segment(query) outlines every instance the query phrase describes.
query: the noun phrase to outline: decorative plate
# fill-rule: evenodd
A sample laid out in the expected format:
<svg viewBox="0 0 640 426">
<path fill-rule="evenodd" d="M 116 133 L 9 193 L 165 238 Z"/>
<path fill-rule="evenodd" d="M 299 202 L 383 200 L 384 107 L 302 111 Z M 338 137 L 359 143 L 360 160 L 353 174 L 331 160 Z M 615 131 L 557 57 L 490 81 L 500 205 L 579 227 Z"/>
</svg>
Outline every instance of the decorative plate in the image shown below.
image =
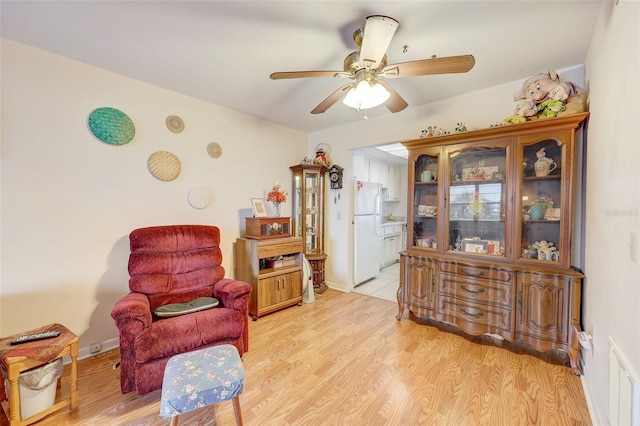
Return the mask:
<svg viewBox="0 0 640 426">
<path fill-rule="evenodd" d="M 188 196 L 188 201 L 191 206 L 196 209 L 203 209 L 209 206 L 211 202 L 211 193 L 207 188 L 203 187 L 194 187 L 189 191 Z"/>
<path fill-rule="evenodd" d="M 222 155 L 222 150 L 221 146 L 217 143 L 213 142 L 208 144 L 207 149 L 208 155 L 212 157 L 213 158 L 218 158 Z"/>
<path fill-rule="evenodd" d="M 135 128 L 131 119 L 123 112 L 117 109 L 108 107 L 101 107 L 92 111 L 88 118 L 88 126 L 93 135 L 101 141 L 113 145 L 123 145 L 129 143 L 133 138 L 135 134 Z"/>
<path fill-rule="evenodd" d="M 169 115 L 166 119 L 166 125 L 169 130 L 174 133 L 179 133 L 183 131 L 184 129 L 184 123 L 182 119 L 178 116 L 176 115 Z"/>
<path fill-rule="evenodd" d="M 165 151 L 157 151 L 150 156 L 148 160 L 148 168 L 151 174 L 156 178 L 162 181 L 171 181 L 176 179 L 181 173 L 181 164 L 179 158 L 172 153 Z"/>
</svg>

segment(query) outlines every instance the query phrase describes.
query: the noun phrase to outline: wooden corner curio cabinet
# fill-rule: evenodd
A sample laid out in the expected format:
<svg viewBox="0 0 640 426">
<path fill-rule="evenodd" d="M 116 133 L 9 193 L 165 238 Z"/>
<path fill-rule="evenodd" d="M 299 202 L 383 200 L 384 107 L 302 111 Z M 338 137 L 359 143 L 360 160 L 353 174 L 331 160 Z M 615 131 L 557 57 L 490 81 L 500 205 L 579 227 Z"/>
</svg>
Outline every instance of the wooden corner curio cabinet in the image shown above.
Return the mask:
<svg viewBox="0 0 640 426">
<path fill-rule="evenodd" d="M 576 135 L 589 113 L 571 115 L 404 142 L 409 151 L 408 249 L 401 253 L 400 287 L 397 294 L 400 320 L 407 308 L 413 320 L 432 320 L 455 325 L 469 335 L 493 334 L 509 341 L 522 341 L 538 351 L 560 350 L 566 352 L 575 374 L 582 374 L 578 364 L 582 273 L 572 266 L 572 230 L 579 227 L 583 213 L 573 205 L 579 195 L 581 138 Z"/>
<path fill-rule="evenodd" d="M 328 288 L 325 282 L 325 261 L 327 256 L 324 252 L 324 224 L 325 176 L 327 168 L 321 165 L 298 164 L 290 167 L 293 174 L 293 236 L 303 238 L 303 252 L 310 264 L 313 272 L 314 293 L 323 293 Z"/>
</svg>

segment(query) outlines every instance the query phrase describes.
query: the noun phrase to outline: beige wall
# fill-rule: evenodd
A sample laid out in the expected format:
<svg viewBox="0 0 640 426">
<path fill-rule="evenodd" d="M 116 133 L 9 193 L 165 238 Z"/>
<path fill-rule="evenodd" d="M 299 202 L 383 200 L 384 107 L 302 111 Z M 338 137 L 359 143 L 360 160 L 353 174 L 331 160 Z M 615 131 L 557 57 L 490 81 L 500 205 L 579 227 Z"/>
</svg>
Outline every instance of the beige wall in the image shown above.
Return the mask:
<svg viewBox="0 0 640 426">
<path fill-rule="evenodd" d="M 239 218 L 251 211 L 250 197 L 264 197 L 276 179 L 288 189 L 291 181 L 289 166 L 298 163 L 307 153 L 307 138 L 305 134 L 42 51 L 2 39 L 2 58 L 1 244 L 0 335 L 12 334 L 53 322 L 62 323 L 79 335 L 81 348 L 118 337 L 110 312 L 117 299 L 128 291 L 128 233 L 137 227 L 182 223 L 213 224 L 220 227 L 226 276 L 233 276 L 233 244 L 244 221 Z M 99 141 L 87 130 L 87 117 L 93 109 L 105 106 L 117 108 L 130 115 L 136 127 L 136 136 L 128 145 L 114 146 Z M 182 174 L 175 181 L 163 182 L 151 176 L 147 169 L 148 156 L 159 149 L 173 152 L 181 159 Z M 187 203 L 188 191 L 195 186 L 207 187 L 214 197 L 211 206 L 198 211 Z M 186 129 L 177 135 L 165 128 L 165 118 L 172 113 L 182 116 Z M 208 156 L 206 146 L 214 141 L 222 145 L 223 153 L 217 160 Z"/>
<path fill-rule="evenodd" d="M 608 336 L 614 337 L 631 364 L 636 380 L 640 380 L 640 270 L 637 257 L 634 263 L 630 258 L 630 234 L 640 235 L 640 28 L 640 2 L 622 0 L 618 2 L 606 2 L 594 32 L 586 62 L 586 78 L 590 93 L 591 118 L 589 124 L 587 147 L 586 248 L 586 280 L 583 302 L 585 309 L 584 328 L 593 335 L 593 351 L 583 351 L 586 367 L 585 379 L 589 384 L 600 424 L 607 424 L 608 412 Z"/>
</svg>

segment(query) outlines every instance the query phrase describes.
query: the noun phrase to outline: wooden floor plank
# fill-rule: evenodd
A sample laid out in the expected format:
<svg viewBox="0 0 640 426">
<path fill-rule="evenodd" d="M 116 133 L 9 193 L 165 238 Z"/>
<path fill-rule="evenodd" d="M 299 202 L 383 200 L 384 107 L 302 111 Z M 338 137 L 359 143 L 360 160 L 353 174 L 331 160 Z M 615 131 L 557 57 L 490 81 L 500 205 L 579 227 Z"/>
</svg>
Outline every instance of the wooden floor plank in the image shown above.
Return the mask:
<svg viewBox="0 0 640 426">
<path fill-rule="evenodd" d="M 250 324 L 250 350 L 245 354 L 246 386 L 240 398 L 245 425 L 571 425 L 590 425 L 591 421 L 580 381 L 568 367 L 547 362 L 537 357 L 507 349 L 499 342 L 493 344 L 456 334 L 445 327 L 418 324 L 406 317 L 396 321 L 397 307 L 395 303 L 356 293 L 342 293 L 331 289 L 317 296 L 314 303 L 295 306 L 260 318 Z M 159 416 L 160 391 L 139 397 L 134 392 L 123 396 L 119 390 L 119 370 L 111 369 L 119 357 L 117 349 L 79 362 L 79 408 L 74 411 L 63 410 L 46 417 L 37 425 L 167 425 Z M 235 425 L 232 402 L 226 402 L 183 415 L 179 420 L 181 425 Z M 70 372 L 66 366 L 60 393 L 64 392 Z M 7 419 L 0 414 L 0 426 L 8 425 Z"/>
</svg>

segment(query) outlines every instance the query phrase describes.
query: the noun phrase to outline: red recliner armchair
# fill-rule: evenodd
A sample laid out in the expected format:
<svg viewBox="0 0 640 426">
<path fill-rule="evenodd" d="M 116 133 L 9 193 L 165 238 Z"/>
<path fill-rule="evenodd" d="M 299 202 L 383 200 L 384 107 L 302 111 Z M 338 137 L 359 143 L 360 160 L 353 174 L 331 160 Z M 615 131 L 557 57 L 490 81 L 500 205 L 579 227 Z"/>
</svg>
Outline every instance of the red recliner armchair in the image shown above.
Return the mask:
<svg viewBox="0 0 640 426">
<path fill-rule="evenodd" d="M 248 302 L 251 290 L 250 283 L 224 278 L 225 271 L 221 265 L 220 232 L 216 226 L 190 225 L 160 226 L 137 229 L 130 233 L 129 284 L 130 292 L 116 303 L 111 314 L 119 331 L 121 393 L 135 391 L 140 395 L 160 389 L 166 364 L 172 356 L 202 348 L 228 343 L 235 345 L 241 355 L 248 350 Z M 219 307 L 168 318 L 160 318 L 153 314 L 156 307 L 177 303 L 186 303 L 200 297 L 213 297 L 219 300 Z"/>
</svg>

